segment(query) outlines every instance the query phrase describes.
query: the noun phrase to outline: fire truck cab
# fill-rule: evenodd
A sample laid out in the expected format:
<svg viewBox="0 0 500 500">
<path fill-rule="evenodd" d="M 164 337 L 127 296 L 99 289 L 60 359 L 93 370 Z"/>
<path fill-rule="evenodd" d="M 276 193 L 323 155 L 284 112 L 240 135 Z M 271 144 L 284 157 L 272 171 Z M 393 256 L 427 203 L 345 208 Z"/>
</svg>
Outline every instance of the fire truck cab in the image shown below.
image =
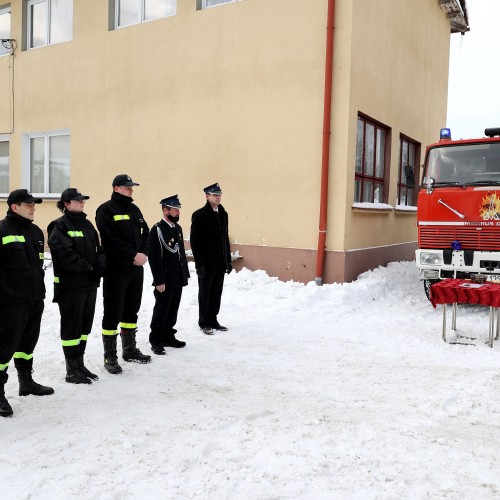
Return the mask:
<svg viewBox="0 0 500 500">
<path fill-rule="evenodd" d="M 466 278 L 473 274 L 484 274 L 490 278 L 500 277 L 500 128 L 485 129 L 485 138 L 452 141 L 449 129 L 442 129 L 440 142 L 427 146 L 417 206 L 418 247 L 416 254 L 416 261 L 427 296 L 433 283 L 445 278 Z"/>
</svg>

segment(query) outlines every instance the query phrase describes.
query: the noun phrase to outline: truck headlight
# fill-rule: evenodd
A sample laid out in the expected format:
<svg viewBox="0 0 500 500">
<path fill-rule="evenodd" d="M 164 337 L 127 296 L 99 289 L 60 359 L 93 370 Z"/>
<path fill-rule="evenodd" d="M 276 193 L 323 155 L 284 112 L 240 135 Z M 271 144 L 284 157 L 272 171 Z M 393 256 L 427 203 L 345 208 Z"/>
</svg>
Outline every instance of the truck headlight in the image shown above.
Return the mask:
<svg viewBox="0 0 500 500">
<path fill-rule="evenodd" d="M 424 265 L 442 265 L 443 261 L 441 253 L 429 252 L 422 252 L 420 255 L 420 263 Z"/>
</svg>

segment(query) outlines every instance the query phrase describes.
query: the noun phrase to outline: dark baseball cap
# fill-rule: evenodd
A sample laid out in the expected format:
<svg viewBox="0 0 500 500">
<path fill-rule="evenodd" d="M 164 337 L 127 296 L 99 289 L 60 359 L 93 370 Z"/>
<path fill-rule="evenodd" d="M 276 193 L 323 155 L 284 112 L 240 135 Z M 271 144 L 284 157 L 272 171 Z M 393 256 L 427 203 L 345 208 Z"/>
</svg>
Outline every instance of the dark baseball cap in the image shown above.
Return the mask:
<svg viewBox="0 0 500 500">
<path fill-rule="evenodd" d="M 13 204 L 18 204 L 23 202 L 28 203 L 42 203 L 42 198 L 36 198 L 32 196 L 31 192 L 26 189 L 18 189 L 13 191 L 9 195 L 7 199 L 7 203 L 10 207 Z"/>
<path fill-rule="evenodd" d="M 85 195 L 82 194 L 78 189 L 74 188 L 68 188 L 62 192 L 61 195 L 60 201 L 63 202 L 68 202 L 74 200 L 79 200 L 77 201 L 85 200 L 89 199 L 89 196 Z"/>
<path fill-rule="evenodd" d="M 131 177 L 126 174 L 120 174 L 115 177 L 112 184 L 113 187 L 118 186 L 130 187 L 135 186 L 139 186 L 139 184 L 132 181 Z"/>
</svg>

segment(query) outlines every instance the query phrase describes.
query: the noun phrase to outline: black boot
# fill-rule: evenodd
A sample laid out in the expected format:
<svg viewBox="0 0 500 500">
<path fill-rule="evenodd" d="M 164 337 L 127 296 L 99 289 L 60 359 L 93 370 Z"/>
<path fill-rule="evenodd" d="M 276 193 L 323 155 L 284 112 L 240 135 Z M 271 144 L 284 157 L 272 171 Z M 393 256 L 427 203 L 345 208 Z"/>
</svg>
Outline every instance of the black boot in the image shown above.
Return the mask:
<svg viewBox="0 0 500 500">
<path fill-rule="evenodd" d="M 135 330 L 127 330 L 121 329 L 122 347 L 122 356 L 125 361 L 131 361 L 145 364 L 151 362 L 151 356 L 142 354 L 142 352 L 136 347 Z"/>
<path fill-rule="evenodd" d="M 43 396 L 50 395 L 54 393 L 54 389 L 50 387 L 39 384 L 34 381 L 32 377 L 32 371 L 30 367 L 26 368 L 17 368 L 17 371 L 19 383 L 19 396 L 25 396 L 30 395 Z"/>
<path fill-rule="evenodd" d="M 171 337 L 166 338 L 163 342 L 163 346 L 166 347 L 182 348 L 186 346 L 186 342 L 176 339 L 174 335 L 169 336 Z"/>
<path fill-rule="evenodd" d="M 79 368 L 81 372 L 84 376 L 93 380 L 98 380 L 99 377 L 86 368 L 84 364 L 84 355 L 80 354 L 77 359 Z"/>
<path fill-rule="evenodd" d="M 117 344 L 116 335 L 103 335 L 104 353 L 104 366 L 107 371 L 112 374 L 118 374 L 122 373 L 122 369 L 117 360 L 117 349 L 116 351 Z"/>
<path fill-rule="evenodd" d="M 12 408 L 5 397 L 4 385 L 8 378 L 6 372 L 0 372 L 0 417 L 8 417 L 13 415 L 13 411 Z"/>
<path fill-rule="evenodd" d="M 66 358 L 66 376 L 65 378 L 66 382 L 76 384 L 91 384 L 91 380 L 84 375 L 83 374 L 80 369 L 79 363 L 77 358 Z"/>
</svg>

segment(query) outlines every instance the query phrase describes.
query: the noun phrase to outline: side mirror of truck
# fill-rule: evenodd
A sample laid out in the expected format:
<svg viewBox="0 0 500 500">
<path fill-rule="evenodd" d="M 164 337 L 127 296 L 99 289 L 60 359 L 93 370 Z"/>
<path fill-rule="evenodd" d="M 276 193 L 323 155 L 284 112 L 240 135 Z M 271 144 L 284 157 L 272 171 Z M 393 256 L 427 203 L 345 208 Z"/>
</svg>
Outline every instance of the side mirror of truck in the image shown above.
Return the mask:
<svg viewBox="0 0 500 500">
<path fill-rule="evenodd" d="M 414 168 L 410 165 L 406 165 L 404 168 L 405 175 L 406 179 L 406 183 L 408 188 L 412 188 L 415 187 L 415 183 Z"/>
</svg>

